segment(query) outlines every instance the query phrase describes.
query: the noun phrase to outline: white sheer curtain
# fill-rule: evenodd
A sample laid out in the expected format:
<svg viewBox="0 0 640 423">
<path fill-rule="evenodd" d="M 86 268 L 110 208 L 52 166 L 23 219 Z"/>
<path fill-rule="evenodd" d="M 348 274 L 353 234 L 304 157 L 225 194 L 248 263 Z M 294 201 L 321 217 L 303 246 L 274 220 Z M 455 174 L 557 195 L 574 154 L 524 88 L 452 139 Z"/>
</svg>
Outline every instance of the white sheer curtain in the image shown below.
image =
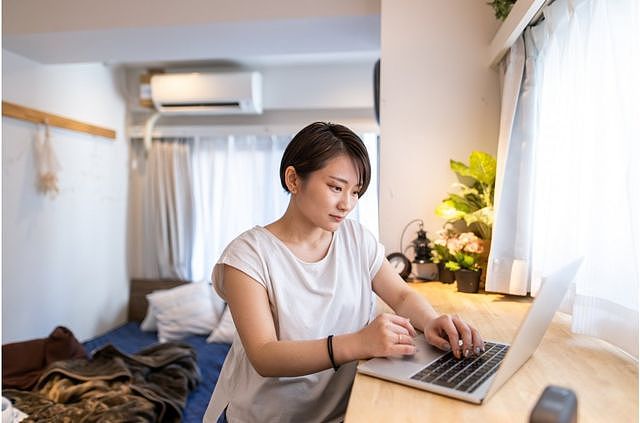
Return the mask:
<svg viewBox="0 0 640 423">
<path fill-rule="evenodd" d="M 532 202 L 532 141 L 535 108 L 531 91 L 534 77 L 530 60 L 525 68 L 525 44 L 522 36 L 512 47 L 502 64 L 503 80 L 499 142 L 497 160 L 495 198 L 495 214 L 485 290 L 490 291 L 503 292 L 518 295 L 526 295 L 528 291 L 528 280 L 531 255 L 531 218 L 530 213 Z"/>
<path fill-rule="evenodd" d="M 142 142 L 133 142 L 131 150 L 130 200 L 130 275 L 135 278 L 177 278 L 194 281 L 209 280 L 212 267 L 228 243 L 241 233 L 257 225 L 265 225 L 279 218 L 285 211 L 290 197 L 280 185 L 279 168 L 283 152 L 293 135 L 238 135 L 196 135 L 186 138 L 167 137 L 153 141 L 149 156 L 145 157 Z M 360 135 L 369 151 L 372 164 L 372 176 L 369 188 L 350 217 L 366 226 L 377 236 L 378 232 L 378 136 L 372 132 Z"/>
<path fill-rule="evenodd" d="M 194 280 L 208 280 L 213 266 L 228 243 L 241 233 L 257 225 L 265 225 L 279 218 L 285 211 L 289 201 L 289 196 L 280 185 L 279 168 L 282 155 L 293 134 L 287 135 L 244 135 L 198 136 L 193 145 L 193 161 L 196 223 L 193 249 L 192 270 Z M 360 222 L 378 236 L 378 136 L 372 133 L 360 134 L 368 150 L 372 164 L 372 175 L 369 188 L 349 217 Z"/>
<path fill-rule="evenodd" d="M 163 138 L 154 140 L 147 157 L 141 142 L 132 144 L 131 153 L 132 169 L 130 175 L 130 226 L 129 230 L 130 244 L 130 273 L 132 278 L 172 278 L 191 280 L 191 264 L 193 237 L 195 221 L 193 187 L 190 144 L 188 139 Z"/>
<path fill-rule="evenodd" d="M 519 120 L 527 119 L 531 127 L 522 146 L 530 147 L 520 160 L 530 160 L 533 165 L 530 172 L 519 173 L 512 170 L 518 167 L 508 155 L 503 180 L 514 178 L 525 188 L 529 177 L 533 205 L 528 218 L 518 224 L 530 227 L 528 243 L 531 253 L 527 271 L 531 276 L 531 291 L 535 296 L 544 275 L 573 258 L 583 256 L 584 262 L 575 282 L 575 294 L 571 304 L 573 331 L 600 337 L 619 346 L 632 355 L 638 357 L 638 287 L 640 283 L 640 164 L 639 154 L 640 86 L 638 4 L 636 0 L 557 0 L 544 10 L 544 21 L 526 32 L 527 75 L 531 76 L 532 86 L 522 85 L 521 94 L 529 88 L 533 103 L 527 103 L 520 94 L 515 127 Z M 503 195 L 497 209 L 519 210 L 517 200 Z M 495 225 L 494 234 L 498 238 L 513 227 Z"/>
<path fill-rule="evenodd" d="M 279 175 L 280 161 L 285 148 L 293 136 L 257 135 L 222 136 L 198 137 L 194 144 L 194 178 L 196 223 L 192 267 L 194 280 L 209 280 L 213 264 L 217 261 L 225 246 L 238 235 L 256 225 L 265 225 L 278 218 L 283 214 L 288 204 L 289 198 L 280 184 Z"/>
</svg>

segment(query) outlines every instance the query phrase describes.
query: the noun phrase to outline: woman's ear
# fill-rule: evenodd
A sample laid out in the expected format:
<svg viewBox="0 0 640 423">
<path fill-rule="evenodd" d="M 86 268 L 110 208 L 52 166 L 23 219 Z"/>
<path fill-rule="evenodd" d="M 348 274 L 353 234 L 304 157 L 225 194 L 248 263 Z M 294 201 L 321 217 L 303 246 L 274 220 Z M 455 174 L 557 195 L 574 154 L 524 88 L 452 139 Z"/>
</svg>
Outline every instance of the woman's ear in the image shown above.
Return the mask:
<svg viewBox="0 0 640 423">
<path fill-rule="evenodd" d="M 285 182 L 290 193 L 295 194 L 299 191 L 300 180 L 294 167 L 289 165 L 285 170 Z"/>
</svg>

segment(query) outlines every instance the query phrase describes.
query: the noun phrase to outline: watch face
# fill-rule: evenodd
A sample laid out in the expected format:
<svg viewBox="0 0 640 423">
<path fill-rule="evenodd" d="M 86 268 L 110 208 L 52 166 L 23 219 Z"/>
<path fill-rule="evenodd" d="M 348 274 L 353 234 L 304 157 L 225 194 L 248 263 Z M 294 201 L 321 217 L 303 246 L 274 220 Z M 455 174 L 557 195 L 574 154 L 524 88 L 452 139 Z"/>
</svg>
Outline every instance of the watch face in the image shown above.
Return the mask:
<svg viewBox="0 0 640 423">
<path fill-rule="evenodd" d="M 392 267 L 403 279 L 407 279 L 411 271 L 411 263 L 407 257 L 404 254 L 395 252 L 389 255 L 387 258 Z"/>
</svg>

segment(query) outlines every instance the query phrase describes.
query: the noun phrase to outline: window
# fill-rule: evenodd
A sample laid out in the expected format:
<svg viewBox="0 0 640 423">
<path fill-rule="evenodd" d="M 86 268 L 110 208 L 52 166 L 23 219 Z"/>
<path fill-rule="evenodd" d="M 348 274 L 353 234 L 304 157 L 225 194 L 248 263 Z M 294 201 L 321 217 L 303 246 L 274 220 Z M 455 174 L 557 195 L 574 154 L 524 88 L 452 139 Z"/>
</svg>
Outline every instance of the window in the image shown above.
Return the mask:
<svg viewBox="0 0 640 423">
<path fill-rule="evenodd" d="M 277 219 L 284 213 L 289 201 L 289 195 L 280 187 L 279 168 L 282 155 L 293 134 L 283 135 L 227 135 L 197 136 L 193 144 L 192 154 L 195 203 L 195 232 L 192 259 L 192 279 L 196 281 L 209 278 L 213 266 L 228 243 L 241 233 L 257 225 L 265 225 Z M 369 188 L 350 217 L 360 222 L 378 237 L 378 135 L 373 133 L 360 134 L 368 150 L 372 166 L 372 176 Z"/>
</svg>

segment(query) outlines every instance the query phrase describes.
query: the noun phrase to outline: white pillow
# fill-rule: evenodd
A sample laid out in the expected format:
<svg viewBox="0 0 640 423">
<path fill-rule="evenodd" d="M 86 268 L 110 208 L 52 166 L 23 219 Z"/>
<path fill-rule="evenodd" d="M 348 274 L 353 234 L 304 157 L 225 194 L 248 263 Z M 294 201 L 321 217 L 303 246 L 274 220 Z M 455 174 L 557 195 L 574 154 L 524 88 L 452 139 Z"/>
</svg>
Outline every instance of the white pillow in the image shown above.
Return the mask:
<svg viewBox="0 0 640 423">
<path fill-rule="evenodd" d="M 224 310 L 224 311 L 217 326 L 210 335 L 207 339 L 207 343 L 225 343 L 232 344 L 234 336 L 236 331 L 232 316 L 230 312 L 228 305 Z"/>
<path fill-rule="evenodd" d="M 148 301 L 148 306 L 146 314 L 144 319 L 140 325 L 140 329 L 144 331 L 158 331 L 157 320 L 155 314 L 155 310 L 153 305 L 151 301 Z M 153 293 L 162 292 L 166 295 L 178 295 L 185 294 L 180 290 L 174 291 L 172 290 L 176 288 L 171 288 L 167 289 L 164 289 L 153 291 Z M 224 307 L 224 303 L 222 303 L 222 308 Z M 221 312 L 218 314 L 221 315 Z M 148 294 L 146 297 L 148 298 Z"/>
<path fill-rule="evenodd" d="M 155 313 L 153 307 L 149 302 L 146 315 L 144 319 L 140 325 L 140 329 L 144 331 L 157 331 L 157 320 L 155 317 Z"/>
<path fill-rule="evenodd" d="M 154 322 L 157 329 L 160 342 L 179 340 L 191 334 L 200 334 L 205 335 L 211 332 L 217 325 L 220 320 L 224 305 L 223 301 L 216 295 L 208 282 L 193 282 L 170 289 L 154 291 L 146 296 L 149 302 L 149 307 L 147 315 L 141 325 L 142 330 L 153 330 Z"/>
</svg>

